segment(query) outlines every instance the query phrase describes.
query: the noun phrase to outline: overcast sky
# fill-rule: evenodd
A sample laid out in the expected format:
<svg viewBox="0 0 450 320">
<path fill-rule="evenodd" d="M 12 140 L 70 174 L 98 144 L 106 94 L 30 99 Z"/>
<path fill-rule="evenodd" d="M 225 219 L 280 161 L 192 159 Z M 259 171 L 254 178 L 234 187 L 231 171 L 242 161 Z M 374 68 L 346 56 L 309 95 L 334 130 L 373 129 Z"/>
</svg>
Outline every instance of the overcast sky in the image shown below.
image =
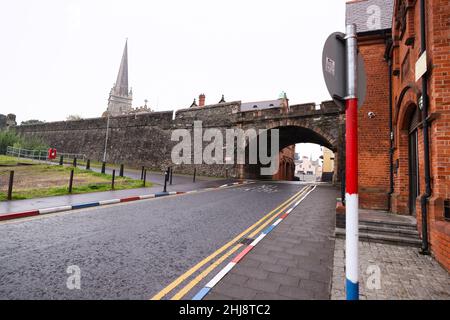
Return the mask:
<svg viewBox="0 0 450 320">
<path fill-rule="evenodd" d="M 69 114 L 78 114 L 85 118 L 100 116 L 106 109 L 109 92 L 116 78 L 126 37 L 129 45 L 129 82 L 134 94 L 133 107 L 142 106 L 145 98 L 154 110 L 174 110 L 188 107 L 200 93 L 206 93 L 206 104 L 218 103 L 223 92 L 227 101 L 239 100 L 248 101 L 276 99 L 281 91 L 286 91 L 291 104 L 329 100 L 322 76 L 321 57 L 323 43 L 331 32 L 344 30 L 345 14 L 345 0 L 298 1 L 230 0 L 226 1 L 205 0 L 173 1 L 102 0 L 90 1 L 58 0 L 20 0 L 0 2 L 0 27 L 3 45 L 0 54 L 0 113 L 16 113 L 18 120 L 38 119 L 47 121 L 64 120 Z"/>
</svg>

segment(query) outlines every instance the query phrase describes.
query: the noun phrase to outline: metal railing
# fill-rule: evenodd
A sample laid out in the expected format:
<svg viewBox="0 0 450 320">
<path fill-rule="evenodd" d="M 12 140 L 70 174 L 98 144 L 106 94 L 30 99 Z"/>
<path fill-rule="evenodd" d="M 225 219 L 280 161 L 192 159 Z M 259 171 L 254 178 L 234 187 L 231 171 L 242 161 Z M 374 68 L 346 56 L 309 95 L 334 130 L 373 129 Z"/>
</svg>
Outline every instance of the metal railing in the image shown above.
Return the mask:
<svg viewBox="0 0 450 320">
<path fill-rule="evenodd" d="M 19 158 L 23 158 L 37 160 L 47 160 L 48 158 L 48 150 L 32 150 L 8 146 L 7 149 L 6 155 Z M 80 160 L 86 160 L 86 156 L 84 154 L 68 153 L 57 153 L 58 157 L 63 155 L 64 159 L 72 159 L 76 158 Z"/>
</svg>

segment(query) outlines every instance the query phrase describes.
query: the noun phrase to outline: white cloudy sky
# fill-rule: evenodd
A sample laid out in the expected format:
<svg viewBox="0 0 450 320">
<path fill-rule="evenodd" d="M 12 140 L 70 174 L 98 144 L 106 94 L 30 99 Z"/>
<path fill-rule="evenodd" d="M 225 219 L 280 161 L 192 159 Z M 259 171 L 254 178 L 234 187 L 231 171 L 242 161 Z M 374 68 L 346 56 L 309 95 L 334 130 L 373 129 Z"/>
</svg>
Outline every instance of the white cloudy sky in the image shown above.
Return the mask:
<svg viewBox="0 0 450 320">
<path fill-rule="evenodd" d="M 0 27 L 2 39 L 0 54 L 0 113 L 15 113 L 19 121 L 34 119 L 50 121 L 63 120 L 70 114 L 78 114 L 85 118 L 100 116 L 106 108 L 109 91 L 116 78 L 125 40 L 129 38 L 129 81 L 134 93 L 134 107 L 142 105 L 146 98 L 154 110 L 173 110 L 188 107 L 198 94 L 206 93 L 206 103 L 217 103 L 223 93 L 228 101 L 235 100 L 250 101 L 277 98 L 281 91 L 286 91 L 291 103 L 318 102 L 329 98 L 322 78 L 321 65 L 322 45 L 331 32 L 344 30 L 345 0 L 300 1 L 296 0 L 230 0 L 226 1 L 206 0 L 166 0 L 162 1 L 114 0 L 77 1 L 73 0 L 0 1 Z"/>
</svg>

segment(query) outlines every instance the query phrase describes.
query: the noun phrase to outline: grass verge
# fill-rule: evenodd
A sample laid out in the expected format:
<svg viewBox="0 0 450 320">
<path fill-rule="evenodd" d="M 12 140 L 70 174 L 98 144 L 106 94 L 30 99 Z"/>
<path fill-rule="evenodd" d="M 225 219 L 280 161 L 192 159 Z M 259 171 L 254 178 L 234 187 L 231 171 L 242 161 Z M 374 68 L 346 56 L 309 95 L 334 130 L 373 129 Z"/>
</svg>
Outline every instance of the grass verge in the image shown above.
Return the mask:
<svg viewBox="0 0 450 320">
<path fill-rule="evenodd" d="M 30 162 L 31 165 L 20 165 L 21 161 L 17 162 L 15 158 L 0 156 L 0 197 L 0 201 L 6 200 L 9 175 L 9 171 L 14 170 L 14 175 L 13 200 L 27 199 L 63 195 L 69 194 L 68 190 L 70 171 L 74 169 L 74 177 L 72 194 L 78 194 L 113 190 L 111 189 L 112 175 L 95 172 L 78 168 L 37 163 Z M 114 190 L 120 190 L 138 188 L 143 187 L 143 181 L 133 179 L 126 177 L 120 177 L 116 176 Z M 147 182 L 145 187 L 151 187 L 153 183 Z"/>
</svg>

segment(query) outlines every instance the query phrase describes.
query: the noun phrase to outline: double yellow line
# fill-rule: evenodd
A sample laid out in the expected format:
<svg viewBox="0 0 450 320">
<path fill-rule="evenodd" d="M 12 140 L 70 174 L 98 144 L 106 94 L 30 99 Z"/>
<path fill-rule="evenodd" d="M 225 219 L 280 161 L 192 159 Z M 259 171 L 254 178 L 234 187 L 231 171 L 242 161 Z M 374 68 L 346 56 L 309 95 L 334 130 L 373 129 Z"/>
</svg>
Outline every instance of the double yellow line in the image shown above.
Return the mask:
<svg viewBox="0 0 450 320">
<path fill-rule="evenodd" d="M 247 238 L 252 238 L 278 216 L 278 214 L 284 210 L 301 197 L 310 189 L 308 185 L 274 209 L 254 224 L 245 230 L 230 241 L 188 270 L 151 298 L 151 300 L 160 300 L 206 264 L 233 245 L 233 247 L 215 262 L 206 269 L 175 294 L 171 299 L 176 300 L 180 299 L 185 295 L 211 272 L 231 255 L 239 249 L 244 244 L 235 244 L 250 232 Z M 259 228 L 255 228 L 260 224 Z"/>
</svg>

